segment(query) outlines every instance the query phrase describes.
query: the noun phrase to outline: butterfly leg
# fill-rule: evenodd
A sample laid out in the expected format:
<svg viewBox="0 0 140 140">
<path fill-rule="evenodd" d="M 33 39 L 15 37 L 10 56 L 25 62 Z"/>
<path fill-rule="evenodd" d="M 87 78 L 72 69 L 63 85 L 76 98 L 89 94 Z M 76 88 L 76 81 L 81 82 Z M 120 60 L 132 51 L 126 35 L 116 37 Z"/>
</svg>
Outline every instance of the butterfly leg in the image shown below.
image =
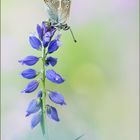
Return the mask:
<svg viewBox="0 0 140 140">
<path fill-rule="evenodd" d="M 73 39 L 76 44 L 77 40 L 75 38 L 71 28 L 70 26 L 69 29 L 73 38 Z"/>
</svg>

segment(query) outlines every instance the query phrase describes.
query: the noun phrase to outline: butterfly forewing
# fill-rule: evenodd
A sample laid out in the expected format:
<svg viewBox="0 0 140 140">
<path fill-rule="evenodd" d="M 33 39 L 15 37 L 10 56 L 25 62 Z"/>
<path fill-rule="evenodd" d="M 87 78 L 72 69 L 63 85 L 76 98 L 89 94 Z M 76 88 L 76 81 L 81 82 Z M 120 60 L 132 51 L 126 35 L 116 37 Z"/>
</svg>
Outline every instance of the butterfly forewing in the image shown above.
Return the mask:
<svg viewBox="0 0 140 140">
<path fill-rule="evenodd" d="M 59 1 L 60 0 L 44 0 L 45 4 L 46 2 L 48 12 L 49 18 L 51 22 L 51 23 L 56 24 L 57 24 L 59 20 L 58 17 L 59 19 L 58 15 Z"/>
</svg>

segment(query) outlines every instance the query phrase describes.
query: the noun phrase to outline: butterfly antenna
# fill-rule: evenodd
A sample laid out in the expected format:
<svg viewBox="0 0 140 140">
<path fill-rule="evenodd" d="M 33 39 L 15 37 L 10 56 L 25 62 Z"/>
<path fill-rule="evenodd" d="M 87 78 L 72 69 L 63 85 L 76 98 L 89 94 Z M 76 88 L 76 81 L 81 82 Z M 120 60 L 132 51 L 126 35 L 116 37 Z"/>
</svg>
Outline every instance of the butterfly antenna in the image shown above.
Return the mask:
<svg viewBox="0 0 140 140">
<path fill-rule="evenodd" d="M 75 43 L 78 41 L 76 40 L 72 31 L 71 27 L 69 28 L 73 39 Z"/>
</svg>

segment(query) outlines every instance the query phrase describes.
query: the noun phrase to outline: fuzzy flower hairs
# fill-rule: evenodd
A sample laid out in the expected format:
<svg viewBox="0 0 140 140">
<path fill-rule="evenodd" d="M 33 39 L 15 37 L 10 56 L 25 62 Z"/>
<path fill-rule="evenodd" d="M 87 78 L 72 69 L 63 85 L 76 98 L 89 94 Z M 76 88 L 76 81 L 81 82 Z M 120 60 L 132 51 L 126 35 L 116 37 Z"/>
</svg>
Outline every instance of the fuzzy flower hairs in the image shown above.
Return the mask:
<svg viewBox="0 0 140 140">
<path fill-rule="evenodd" d="M 46 79 L 55 84 L 61 84 L 65 81 L 63 77 L 52 69 L 51 67 L 54 67 L 57 63 L 57 58 L 50 56 L 54 52 L 58 50 L 58 49 L 62 44 L 60 41 L 60 34 L 56 35 L 56 28 L 50 24 L 46 22 L 42 22 L 42 25 L 37 25 L 37 31 L 38 36 L 37 38 L 34 34 L 29 36 L 29 41 L 32 48 L 39 51 L 42 51 L 42 56 L 35 56 L 31 55 L 26 57 L 18 61 L 23 65 L 25 65 L 30 67 L 36 64 L 37 64 L 38 61 L 42 61 L 42 65 L 39 69 L 39 71 L 32 68 L 27 69 L 21 72 L 21 76 L 26 79 L 31 80 L 27 85 L 21 92 L 21 93 L 25 94 L 29 94 L 35 92 L 33 91 L 37 90 L 40 84 L 41 89 L 38 92 L 35 98 L 31 100 L 27 108 L 25 117 L 26 116 L 27 117 L 32 115 L 31 124 L 31 128 L 33 128 L 39 124 L 40 122 L 43 134 L 45 134 L 45 130 L 46 118 L 47 115 L 51 120 L 57 121 L 56 122 L 60 121 L 56 108 L 50 105 L 46 102 L 46 98 L 48 97 L 50 101 L 58 105 L 65 105 L 66 103 L 63 96 L 58 92 L 50 90 L 51 89 L 46 88 L 46 82 L 45 84 Z"/>
</svg>

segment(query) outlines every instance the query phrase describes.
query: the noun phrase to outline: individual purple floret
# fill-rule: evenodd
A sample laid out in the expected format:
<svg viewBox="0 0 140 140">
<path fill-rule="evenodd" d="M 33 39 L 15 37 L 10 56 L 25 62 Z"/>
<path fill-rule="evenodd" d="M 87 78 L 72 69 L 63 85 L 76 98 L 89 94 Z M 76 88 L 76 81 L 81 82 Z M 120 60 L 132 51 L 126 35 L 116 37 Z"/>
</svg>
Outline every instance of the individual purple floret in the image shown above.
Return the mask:
<svg viewBox="0 0 140 140">
<path fill-rule="evenodd" d="M 60 122 L 56 108 L 53 107 L 49 105 L 47 105 L 47 116 L 51 119 L 58 122 L 59 120 Z"/>
<path fill-rule="evenodd" d="M 23 78 L 32 79 L 36 77 L 38 73 L 37 74 L 36 70 L 32 69 L 28 69 L 24 70 L 21 74 L 21 75 Z"/>
<path fill-rule="evenodd" d="M 48 94 L 51 101 L 57 104 L 63 105 L 67 105 L 66 104 L 64 100 L 64 98 L 60 93 L 52 91 L 48 91 Z"/>
<path fill-rule="evenodd" d="M 34 80 L 29 83 L 28 84 L 23 91 L 20 92 L 22 93 L 29 93 L 33 92 L 37 89 L 39 85 L 39 81 L 35 80 Z"/>
<path fill-rule="evenodd" d="M 47 26 L 48 23 L 44 21 L 42 23 L 43 34 L 46 34 L 44 33 L 48 32 L 48 24 Z"/>
<path fill-rule="evenodd" d="M 45 48 L 49 46 L 48 45 L 51 39 L 51 35 L 50 32 L 48 32 L 44 34 L 43 39 L 43 45 Z"/>
<path fill-rule="evenodd" d="M 39 58 L 40 57 L 32 56 L 28 56 L 24 58 L 24 59 L 17 61 L 23 65 L 31 66 L 36 64 L 38 62 Z"/>
<path fill-rule="evenodd" d="M 32 117 L 31 123 L 31 127 L 32 129 L 41 122 L 42 118 L 42 113 L 40 112 L 36 114 Z"/>
<path fill-rule="evenodd" d="M 48 53 L 52 53 L 56 51 L 57 51 L 57 49 L 63 44 L 58 40 L 60 39 L 60 35 L 58 35 L 55 39 L 51 41 L 48 47 Z"/>
<path fill-rule="evenodd" d="M 54 83 L 59 84 L 60 84 L 64 82 L 64 79 L 58 74 L 53 70 L 48 70 L 47 69 L 46 74 L 47 79 Z"/>
<path fill-rule="evenodd" d="M 37 50 L 41 50 L 42 45 L 40 41 L 36 36 L 32 35 L 30 35 L 29 40 L 31 47 Z"/>
<path fill-rule="evenodd" d="M 26 117 L 33 113 L 35 113 L 39 111 L 41 107 L 41 102 L 39 98 L 38 99 L 34 99 L 30 102 L 26 111 L 27 113 L 26 112 Z"/>
<path fill-rule="evenodd" d="M 42 27 L 38 24 L 37 23 L 37 28 L 36 28 L 38 35 L 41 40 L 43 39 L 43 31 Z"/>
<path fill-rule="evenodd" d="M 57 63 L 57 58 L 51 57 L 51 56 L 47 58 L 45 62 L 45 66 L 52 65 L 50 66 L 55 66 Z"/>
</svg>

